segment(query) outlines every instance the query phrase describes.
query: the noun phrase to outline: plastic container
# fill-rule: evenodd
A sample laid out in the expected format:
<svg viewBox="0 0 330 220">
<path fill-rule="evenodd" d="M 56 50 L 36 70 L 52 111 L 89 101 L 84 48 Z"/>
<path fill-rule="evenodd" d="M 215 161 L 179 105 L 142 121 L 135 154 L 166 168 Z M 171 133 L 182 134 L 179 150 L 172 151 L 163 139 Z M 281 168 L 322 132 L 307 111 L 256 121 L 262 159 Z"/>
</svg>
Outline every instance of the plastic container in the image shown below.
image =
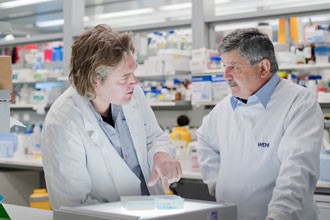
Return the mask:
<svg viewBox="0 0 330 220">
<path fill-rule="evenodd" d="M 221 58 L 217 56 L 214 56 L 210 57 L 210 68 L 213 69 L 220 69 L 221 67 Z"/>
<path fill-rule="evenodd" d="M 17 147 L 17 135 L 14 133 L 0 133 L 0 158 L 9 158 L 13 157 Z"/>
<path fill-rule="evenodd" d="M 176 159 L 186 159 L 187 155 L 187 147 L 189 143 L 191 140 L 191 135 L 189 131 L 184 127 L 175 127 L 173 131 L 171 132 L 170 137 L 173 141 L 176 147 Z"/>
<path fill-rule="evenodd" d="M 329 182 L 330 180 L 330 150 L 324 150 L 320 156 L 320 180 L 323 181 Z"/>
<path fill-rule="evenodd" d="M 175 141 L 176 140 L 186 141 L 186 147 L 187 147 L 191 140 L 191 135 L 189 131 L 184 127 L 175 127 L 173 131 L 172 131 L 170 135 L 171 139 Z"/>
<path fill-rule="evenodd" d="M 51 207 L 49 200 L 48 193 L 46 190 L 47 189 L 34 189 L 33 193 L 31 194 L 29 200 L 31 209 L 32 208 L 36 208 L 48 210 L 52 210 Z"/>
<path fill-rule="evenodd" d="M 155 200 L 155 208 L 158 210 L 166 210 L 179 209 L 183 209 L 184 207 L 184 199 L 179 196 L 173 195 L 159 195 L 153 197 Z"/>
<path fill-rule="evenodd" d="M 155 209 L 155 202 L 153 198 L 149 196 L 124 196 L 120 197 L 122 207 L 126 209 L 127 210 L 151 210 Z"/>
</svg>

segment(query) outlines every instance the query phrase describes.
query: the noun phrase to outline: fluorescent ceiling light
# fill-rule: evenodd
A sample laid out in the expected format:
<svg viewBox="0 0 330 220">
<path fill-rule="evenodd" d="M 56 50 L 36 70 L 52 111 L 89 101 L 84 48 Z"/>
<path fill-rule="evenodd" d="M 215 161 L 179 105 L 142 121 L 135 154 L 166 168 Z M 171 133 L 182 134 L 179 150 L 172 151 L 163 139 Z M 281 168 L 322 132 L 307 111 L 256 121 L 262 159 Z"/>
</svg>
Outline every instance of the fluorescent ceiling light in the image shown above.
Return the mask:
<svg viewBox="0 0 330 220">
<path fill-rule="evenodd" d="M 64 19 L 57 19 L 59 20 L 54 20 L 44 21 L 36 22 L 36 26 L 41 27 L 45 27 L 60 26 L 64 24 Z M 84 21 L 89 21 L 90 19 L 89 17 L 85 16 L 84 19 Z"/>
<path fill-rule="evenodd" d="M 311 21 L 312 23 L 325 21 L 329 21 L 330 20 L 330 16 L 328 15 L 317 15 L 315 16 L 303 17 L 302 20 L 303 23 L 309 23 L 311 19 Z"/>
<path fill-rule="evenodd" d="M 243 8 L 239 9 L 229 8 L 223 9 L 225 8 L 220 9 L 216 8 L 215 13 L 216 16 L 229 15 L 248 13 L 256 12 L 258 10 L 255 8 Z M 235 10 L 234 12 L 232 11 Z"/>
<path fill-rule="evenodd" d="M 215 0 L 215 4 L 221 4 L 231 2 L 231 0 Z"/>
<path fill-rule="evenodd" d="M 18 0 L 14 1 L 11 1 L 0 3 L 0 8 L 4 8 L 2 9 L 8 8 L 12 8 L 19 7 L 27 5 L 35 4 L 45 2 L 50 1 L 52 0 Z"/>
<path fill-rule="evenodd" d="M 122 17 L 135 15 L 139 15 L 144 14 L 151 13 L 155 11 L 155 9 L 151 8 L 145 8 L 141 9 L 133 10 L 121 11 L 115 12 L 103 14 L 97 15 L 94 17 L 97 19 L 105 19 L 109 18 Z"/>
<path fill-rule="evenodd" d="M 190 2 L 188 3 L 174 4 L 170 5 L 162 6 L 159 7 L 159 10 L 164 11 L 176 10 L 183 9 L 187 9 L 192 7 L 192 3 Z"/>
<path fill-rule="evenodd" d="M 59 20 L 54 20 L 44 21 L 36 22 L 36 26 L 41 27 L 47 27 L 56 26 L 60 26 L 64 24 L 64 19 L 57 19 Z"/>
<path fill-rule="evenodd" d="M 269 9 L 275 10 L 276 9 L 281 9 L 297 7 L 308 6 L 316 5 L 324 3 L 329 3 L 329 1 L 327 0 L 321 1 L 323 0 L 319 1 L 315 1 L 315 0 L 311 2 L 304 2 L 290 3 L 289 2 L 281 4 L 277 4 L 275 5 L 269 6 Z"/>
<path fill-rule="evenodd" d="M 216 32 L 220 32 L 223 31 L 239 29 L 244 28 L 256 28 L 258 24 L 257 22 L 244 22 L 246 23 L 242 23 L 226 24 L 216 25 L 214 29 Z"/>
</svg>

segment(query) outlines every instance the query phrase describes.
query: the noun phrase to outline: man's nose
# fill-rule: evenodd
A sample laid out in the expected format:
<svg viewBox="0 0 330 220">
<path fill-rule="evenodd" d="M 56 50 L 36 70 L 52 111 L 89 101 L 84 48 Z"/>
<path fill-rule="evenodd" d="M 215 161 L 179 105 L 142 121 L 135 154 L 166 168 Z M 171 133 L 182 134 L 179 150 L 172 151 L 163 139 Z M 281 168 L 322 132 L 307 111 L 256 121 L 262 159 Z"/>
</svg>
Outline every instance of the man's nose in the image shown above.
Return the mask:
<svg viewBox="0 0 330 220">
<path fill-rule="evenodd" d="M 131 74 L 129 77 L 129 84 L 134 84 L 134 85 L 138 84 L 138 80 L 136 76 L 134 75 L 136 74 Z"/>
<path fill-rule="evenodd" d="M 223 76 L 224 74 L 224 79 L 227 80 L 227 81 L 232 79 L 232 75 L 230 69 L 226 67 L 224 67 L 224 72 Z"/>
</svg>

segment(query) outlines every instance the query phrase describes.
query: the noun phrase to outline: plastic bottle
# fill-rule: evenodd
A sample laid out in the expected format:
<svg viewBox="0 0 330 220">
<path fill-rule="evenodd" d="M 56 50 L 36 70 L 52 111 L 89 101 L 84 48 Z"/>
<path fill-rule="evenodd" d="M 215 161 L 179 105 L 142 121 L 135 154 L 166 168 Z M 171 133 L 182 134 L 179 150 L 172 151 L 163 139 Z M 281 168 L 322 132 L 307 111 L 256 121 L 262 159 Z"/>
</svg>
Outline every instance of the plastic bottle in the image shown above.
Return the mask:
<svg viewBox="0 0 330 220">
<path fill-rule="evenodd" d="M 170 30 L 168 34 L 167 41 L 167 48 L 170 49 L 179 49 L 179 45 L 177 33 L 176 34 L 175 30 Z"/>
<path fill-rule="evenodd" d="M 179 80 L 175 79 L 173 81 L 175 89 L 174 101 L 180 101 L 184 98 L 182 98 L 183 94 L 182 93 L 181 82 Z"/>
<path fill-rule="evenodd" d="M 218 56 L 214 56 L 210 57 L 210 68 L 213 69 L 220 69 L 221 67 L 221 58 Z"/>
<path fill-rule="evenodd" d="M 170 136 L 172 140 L 182 140 L 186 142 L 186 146 L 190 143 L 191 139 L 191 135 L 189 131 L 185 128 L 187 127 L 179 126 L 177 128 L 176 126 L 172 132 L 171 132 Z"/>
<path fill-rule="evenodd" d="M 158 34 L 158 42 L 157 40 L 158 47 L 158 51 L 161 49 L 166 49 L 167 42 L 166 38 L 165 38 L 163 33 L 161 32 L 156 33 Z"/>
<path fill-rule="evenodd" d="M 33 71 L 40 70 L 40 69 L 44 69 L 44 64 L 42 60 L 42 57 L 40 56 L 39 55 L 36 59 L 36 60 L 32 68 Z"/>
<path fill-rule="evenodd" d="M 159 32 L 154 32 L 151 38 L 150 42 L 148 46 L 148 56 L 156 56 L 158 52 L 158 35 L 157 33 Z"/>
<path fill-rule="evenodd" d="M 305 59 L 304 46 L 303 44 L 299 44 L 297 48 L 296 49 L 296 63 L 299 64 L 305 64 Z"/>
<path fill-rule="evenodd" d="M 315 54 L 315 45 L 313 44 L 309 44 L 304 47 L 304 51 L 305 63 L 307 64 L 311 64 L 315 63 L 316 59 Z"/>
<path fill-rule="evenodd" d="M 192 169 L 199 169 L 200 167 L 198 162 L 198 158 L 197 151 L 196 149 L 192 149 L 191 152 L 190 156 L 191 166 Z"/>
<path fill-rule="evenodd" d="M 31 149 L 31 153 L 34 157 L 39 158 L 41 157 L 41 137 L 42 123 L 38 123 L 38 125 L 34 126 L 33 132 L 32 135 L 32 140 L 33 140 Z"/>
<path fill-rule="evenodd" d="M 314 78 L 313 76 L 310 76 L 308 81 L 306 82 L 306 86 L 311 92 L 315 98 L 316 100 L 317 98 L 317 82 Z"/>
</svg>

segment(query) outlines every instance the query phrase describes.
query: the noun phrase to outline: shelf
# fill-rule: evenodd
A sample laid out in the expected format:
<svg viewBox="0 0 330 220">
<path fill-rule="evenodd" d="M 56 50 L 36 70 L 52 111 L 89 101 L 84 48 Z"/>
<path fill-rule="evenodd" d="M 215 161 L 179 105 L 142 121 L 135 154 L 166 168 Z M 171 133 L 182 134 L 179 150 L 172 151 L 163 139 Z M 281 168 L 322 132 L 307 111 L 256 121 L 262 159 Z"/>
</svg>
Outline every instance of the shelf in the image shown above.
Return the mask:
<svg viewBox="0 0 330 220">
<path fill-rule="evenodd" d="M 155 110 L 188 110 L 192 108 L 191 103 L 190 101 L 180 101 L 176 102 L 148 102 L 149 105 Z"/>
<path fill-rule="evenodd" d="M 330 103 L 327 103 L 321 102 L 319 103 L 321 107 L 321 108 L 326 109 L 330 109 Z"/>
<path fill-rule="evenodd" d="M 323 64 L 305 64 L 289 65 L 281 65 L 279 66 L 279 70 L 302 70 L 319 69 L 325 69 L 329 68 L 330 70 L 330 63 L 327 63 Z"/>
<path fill-rule="evenodd" d="M 211 106 L 213 107 L 218 103 L 220 102 L 218 101 L 219 102 L 214 101 L 210 101 L 212 102 L 200 102 L 194 103 L 191 105 L 196 106 Z M 326 103 L 322 102 L 323 103 L 319 103 L 321 107 L 321 108 L 326 109 L 330 109 L 330 103 Z"/>
<path fill-rule="evenodd" d="M 37 109 L 38 105 L 34 104 L 11 104 L 10 107 L 10 109 L 33 109 L 33 110 Z M 48 108 L 51 106 L 48 104 L 43 106 L 45 107 L 43 108 Z M 39 104 L 40 106 L 42 105 L 40 104 Z"/>
<path fill-rule="evenodd" d="M 212 106 L 212 107 L 219 103 L 221 101 L 206 101 L 204 102 L 199 102 L 193 103 L 193 106 L 198 106 L 196 107 L 203 106 Z"/>
<path fill-rule="evenodd" d="M 329 68 L 330 70 L 330 63 L 327 63 L 323 64 L 306 64 L 288 65 L 281 65 L 279 66 L 279 70 L 301 70 L 320 69 L 325 69 Z M 218 74 L 223 74 L 224 70 L 223 68 L 219 69 L 214 69 L 199 71 L 192 71 L 192 75 L 195 76 L 207 75 Z"/>
<path fill-rule="evenodd" d="M 59 77 L 48 77 L 44 79 L 40 80 L 33 79 L 31 80 L 14 80 L 13 79 L 12 84 L 32 84 L 42 82 L 60 82 L 64 81 L 62 82 L 68 81 L 68 77 L 66 76 L 61 76 Z"/>
<path fill-rule="evenodd" d="M 185 20 L 181 20 L 162 22 L 152 23 L 148 24 L 134 25 L 129 25 L 129 24 L 123 27 L 115 27 L 116 31 L 120 32 L 135 31 L 135 32 L 142 31 L 153 30 L 151 31 L 167 28 L 175 28 L 190 27 L 191 25 L 191 19 L 183 19 Z"/>
<path fill-rule="evenodd" d="M 15 40 L 9 41 L 0 41 L 0 46 L 9 46 L 26 44 L 37 43 L 47 42 L 58 41 L 62 41 L 63 39 L 63 34 L 61 33 L 57 33 L 53 34 L 47 34 L 39 35 L 28 38 L 16 38 Z"/>
<path fill-rule="evenodd" d="M 222 74 L 224 73 L 224 69 L 222 68 L 220 69 L 212 69 L 200 71 L 192 71 L 192 75 L 195 76 L 211 75 L 215 74 L 217 75 Z"/>
<path fill-rule="evenodd" d="M 176 70 L 165 74 L 163 73 L 157 73 L 141 75 L 137 75 L 136 77 L 141 80 L 163 80 L 173 78 L 185 78 L 190 77 L 191 72 L 190 71 L 186 71 Z"/>
</svg>

